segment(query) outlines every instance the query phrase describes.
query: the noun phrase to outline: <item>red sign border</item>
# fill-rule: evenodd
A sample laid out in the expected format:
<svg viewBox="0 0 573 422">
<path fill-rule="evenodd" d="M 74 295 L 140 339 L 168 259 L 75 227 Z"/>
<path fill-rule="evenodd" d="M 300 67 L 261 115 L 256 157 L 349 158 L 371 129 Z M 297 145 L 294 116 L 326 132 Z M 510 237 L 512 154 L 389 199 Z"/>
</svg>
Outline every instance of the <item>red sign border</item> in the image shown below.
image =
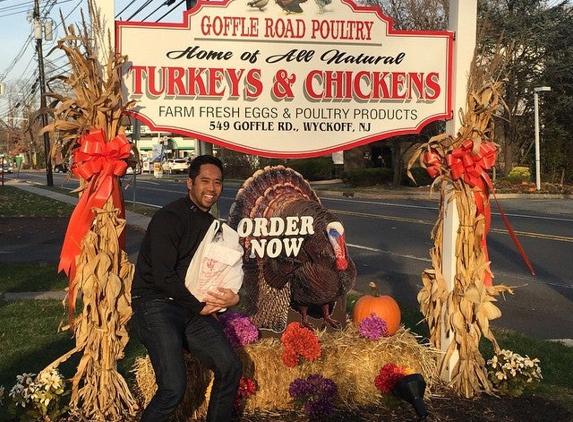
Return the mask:
<svg viewBox="0 0 573 422">
<path fill-rule="evenodd" d="M 236 145 L 215 137 L 199 135 L 190 130 L 177 129 L 165 126 L 157 126 L 144 116 L 135 110 L 131 110 L 128 115 L 139 120 L 147 125 L 150 130 L 158 132 L 168 132 L 191 137 L 240 152 L 252 155 L 273 158 L 309 158 L 322 156 L 364 145 L 370 143 L 384 140 L 396 136 L 419 133 L 427 125 L 433 122 L 443 120 L 451 120 L 453 115 L 452 105 L 453 75 L 453 61 L 455 36 L 453 31 L 406 31 L 393 29 L 393 19 L 383 14 L 380 8 L 372 6 L 360 6 L 349 0 L 339 0 L 349 6 L 355 11 L 368 11 L 373 12 L 381 19 L 387 22 L 387 35 L 408 36 L 438 36 L 447 38 L 447 71 L 445 87 L 446 91 L 446 113 L 430 117 L 422 121 L 413 129 L 394 130 L 386 133 L 379 133 L 345 144 L 342 149 L 339 145 L 314 151 L 307 151 L 303 153 L 278 153 L 271 151 L 264 151 Z M 192 9 L 184 11 L 182 23 L 172 22 L 165 23 L 155 22 L 115 21 L 115 36 L 116 50 L 121 54 L 120 48 L 121 42 L 121 26 L 139 26 L 163 28 L 178 28 L 189 29 L 191 22 L 190 15 L 196 14 L 202 7 L 226 7 L 231 0 L 227 0 L 220 2 L 209 2 L 206 6 L 199 0 Z"/>
</svg>

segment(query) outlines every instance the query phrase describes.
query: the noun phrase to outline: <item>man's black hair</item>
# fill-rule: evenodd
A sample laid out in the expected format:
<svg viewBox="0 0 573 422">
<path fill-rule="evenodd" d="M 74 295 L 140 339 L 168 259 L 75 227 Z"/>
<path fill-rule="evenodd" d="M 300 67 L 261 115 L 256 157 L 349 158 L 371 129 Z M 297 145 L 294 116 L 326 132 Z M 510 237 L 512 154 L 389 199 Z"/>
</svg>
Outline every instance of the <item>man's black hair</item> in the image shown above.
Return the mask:
<svg viewBox="0 0 573 422">
<path fill-rule="evenodd" d="M 189 169 L 189 178 L 193 180 L 197 177 L 200 172 L 200 167 L 205 164 L 212 164 L 216 166 L 220 169 L 222 176 L 224 172 L 222 161 L 217 158 L 211 155 L 200 155 L 193 159 L 190 164 Z"/>
</svg>

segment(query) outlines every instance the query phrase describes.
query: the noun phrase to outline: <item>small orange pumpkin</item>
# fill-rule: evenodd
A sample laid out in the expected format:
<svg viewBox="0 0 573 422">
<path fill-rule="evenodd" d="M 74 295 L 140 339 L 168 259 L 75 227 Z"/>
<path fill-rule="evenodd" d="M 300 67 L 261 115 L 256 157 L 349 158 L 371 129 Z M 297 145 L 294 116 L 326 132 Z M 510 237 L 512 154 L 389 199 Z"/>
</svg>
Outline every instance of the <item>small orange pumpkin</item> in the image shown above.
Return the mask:
<svg viewBox="0 0 573 422">
<path fill-rule="evenodd" d="M 372 313 L 385 321 L 387 326 L 387 335 L 394 335 L 400 326 L 401 318 L 401 314 L 399 306 L 395 300 L 391 296 L 385 295 L 380 295 L 375 283 L 372 282 L 368 284 L 372 290 L 372 295 L 365 295 L 358 299 L 354 307 L 353 317 L 353 321 L 356 326 L 359 326 L 360 322 L 366 317 L 370 317 Z"/>
</svg>

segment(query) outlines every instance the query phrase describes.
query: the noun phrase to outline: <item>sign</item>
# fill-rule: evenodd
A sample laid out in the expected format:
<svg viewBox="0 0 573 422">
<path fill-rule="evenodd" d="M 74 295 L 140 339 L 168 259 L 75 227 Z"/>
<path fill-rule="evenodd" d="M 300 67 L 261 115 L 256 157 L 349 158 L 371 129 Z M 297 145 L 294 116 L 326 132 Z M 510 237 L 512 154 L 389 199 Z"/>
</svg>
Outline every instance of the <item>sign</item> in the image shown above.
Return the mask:
<svg viewBox="0 0 573 422">
<path fill-rule="evenodd" d="M 400 134 L 415 133 L 432 121 L 451 118 L 452 32 L 405 32 L 393 30 L 391 19 L 381 14 L 378 8 L 358 6 L 346 0 L 319 0 L 315 2 L 295 0 L 277 0 L 260 7 L 237 1 L 199 2 L 195 8 L 185 12 L 181 23 L 162 23 L 116 22 L 117 49 L 129 58 L 123 76 L 128 100 L 137 100 L 134 116 L 146 123 L 152 130 L 179 133 L 250 154 L 287 158 L 320 156 Z M 327 6 L 316 6 L 330 1 Z"/>
<path fill-rule="evenodd" d="M 302 175 L 290 168 L 282 166 L 269 166 L 257 171 L 243 183 L 229 212 L 227 222 L 237 233 L 244 251 L 243 258 L 244 277 L 243 281 L 245 310 L 260 330 L 281 334 L 285 329 L 289 320 L 297 319 L 306 327 L 310 318 L 319 320 L 321 326 L 337 329 L 344 324 L 346 294 L 353 288 L 356 280 L 356 267 L 348 253 L 344 226 L 338 217 L 322 205 L 316 193 Z"/>
</svg>

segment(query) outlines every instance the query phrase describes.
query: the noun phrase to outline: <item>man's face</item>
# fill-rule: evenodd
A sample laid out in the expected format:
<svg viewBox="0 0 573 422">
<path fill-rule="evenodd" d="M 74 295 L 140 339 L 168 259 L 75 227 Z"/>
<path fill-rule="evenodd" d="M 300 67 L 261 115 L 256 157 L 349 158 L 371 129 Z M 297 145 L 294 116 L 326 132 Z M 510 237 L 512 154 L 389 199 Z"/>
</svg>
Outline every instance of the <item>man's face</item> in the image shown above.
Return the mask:
<svg viewBox="0 0 573 422">
<path fill-rule="evenodd" d="M 193 180 L 187 177 L 187 185 L 190 198 L 198 208 L 204 211 L 208 211 L 218 200 L 221 194 L 223 186 L 222 174 L 220 170 L 216 165 L 210 164 L 201 164 L 199 175 Z"/>
</svg>

